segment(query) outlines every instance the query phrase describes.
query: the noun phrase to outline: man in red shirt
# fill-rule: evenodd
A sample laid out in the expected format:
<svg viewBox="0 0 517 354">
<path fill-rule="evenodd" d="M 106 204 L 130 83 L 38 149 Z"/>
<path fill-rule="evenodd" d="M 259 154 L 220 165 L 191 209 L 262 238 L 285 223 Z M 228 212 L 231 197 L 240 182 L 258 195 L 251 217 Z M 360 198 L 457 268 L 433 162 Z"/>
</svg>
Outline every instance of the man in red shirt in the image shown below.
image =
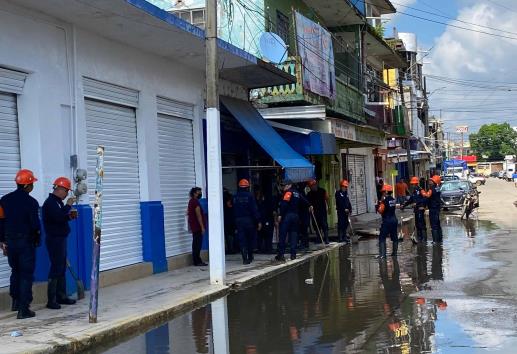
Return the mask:
<svg viewBox="0 0 517 354">
<path fill-rule="evenodd" d="M 192 241 L 192 252 L 193 262 L 194 266 L 208 266 L 203 261 L 200 256 L 201 246 L 202 248 L 203 235 L 205 232 L 205 225 L 202 210 L 200 205 L 199 200 L 202 196 L 202 191 L 200 187 L 195 187 L 191 189 L 189 194 L 190 198 L 187 211 L 189 227 L 192 233 L 193 240 Z"/>
</svg>

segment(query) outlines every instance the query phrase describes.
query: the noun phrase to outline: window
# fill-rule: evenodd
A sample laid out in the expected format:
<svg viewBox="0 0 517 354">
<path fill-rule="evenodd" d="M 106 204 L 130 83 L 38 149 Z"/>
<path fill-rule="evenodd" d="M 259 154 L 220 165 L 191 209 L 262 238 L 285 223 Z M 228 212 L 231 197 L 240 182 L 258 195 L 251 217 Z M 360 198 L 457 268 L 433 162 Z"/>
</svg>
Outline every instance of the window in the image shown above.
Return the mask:
<svg viewBox="0 0 517 354">
<path fill-rule="evenodd" d="M 277 33 L 279 37 L 283 39 L 283 40 L 287 45 L 289 42 L 289 20 L 288 16 L 277 10 Z"/>
<path fill-rule="evenodd" d="M 189 10 L 175 11 L 171 11 L 171 13 L 192 24 L 193 25 L 203 29 L 205 28 L 205 12 L 204 8 L 200 8 L 202 9 Z"/>
</svg>

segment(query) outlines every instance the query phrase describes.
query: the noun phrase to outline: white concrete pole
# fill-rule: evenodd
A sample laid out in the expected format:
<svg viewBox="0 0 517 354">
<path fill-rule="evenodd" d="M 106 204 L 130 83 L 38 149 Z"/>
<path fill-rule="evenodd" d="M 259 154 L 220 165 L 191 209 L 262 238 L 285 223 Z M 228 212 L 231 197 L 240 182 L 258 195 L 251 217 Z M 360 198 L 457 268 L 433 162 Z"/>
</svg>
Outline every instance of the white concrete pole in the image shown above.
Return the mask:
<svg viewBox="0 0 517 354">
<path fill-rule="evenodd" d="M 229 334 L 228 319 L 227 300 L 227 296 L 215 301 L 211 304 L 212 312 L 212 334 L 214 350 L 215 354 L 230 354 L 229 345 Z"/>
<path fill-rule="evenodd" d="M 220 120 L 218 93 L 217 85 L 218 81 L 217 48 L 217 0 L 206 0 L 206 7 L 207 20 L 206 33 L 206 65 L 207 111 L 206 117 L 207 121 L 207 172 L 209 240 L 209 253 L 210 259 L 209 264 L 211 284 L 220 285 L 224 285 L 225 281 L 225 259 L 223 205 L 222 176 L 221 149 Z"/>
</svg>

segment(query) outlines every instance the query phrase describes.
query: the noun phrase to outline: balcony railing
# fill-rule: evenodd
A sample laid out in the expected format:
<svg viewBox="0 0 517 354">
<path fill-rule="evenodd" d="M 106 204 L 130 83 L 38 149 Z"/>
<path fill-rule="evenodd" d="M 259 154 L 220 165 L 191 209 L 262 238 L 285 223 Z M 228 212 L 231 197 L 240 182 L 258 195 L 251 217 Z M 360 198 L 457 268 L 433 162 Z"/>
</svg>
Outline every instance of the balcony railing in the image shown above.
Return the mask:
<svg viewBox="0 0 517 354">
<path fill-rule="evenodd" d="M 364 96 L 360 91 L 338 78 L 336 78 L 336 99 L 328 104 L 328 109 L 340 115 L 346 116 L 362 122 L 366 122 L 364 110 Z"/>
</svg>

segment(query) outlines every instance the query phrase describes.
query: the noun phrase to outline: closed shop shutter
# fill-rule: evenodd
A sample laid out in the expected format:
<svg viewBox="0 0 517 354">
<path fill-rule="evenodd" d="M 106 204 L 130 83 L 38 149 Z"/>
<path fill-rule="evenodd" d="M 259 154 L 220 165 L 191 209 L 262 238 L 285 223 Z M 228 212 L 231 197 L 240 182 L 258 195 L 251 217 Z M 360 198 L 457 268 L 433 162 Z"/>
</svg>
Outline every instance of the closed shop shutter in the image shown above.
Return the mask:
<svg viewBox="0 0 517 354">
<path fill-rule="evenodd" d="M 196 184 L 193 132 L 192 120 L 158 113 L 159 155 L 161 196 L 164 207 L 164 216 L 166 251 L 167 257 L 191 252 L 191 235 L 184 231 L 184 217 L 189 198 L 188 194 L 190 190 Z"/>
<path fill-rule="evenodd" d="M 344 175 L 347 176 L 350 183 L 349 190 L 349 195 L 353 210 L 352 215 L 359 215 L 367 212 L 367 201 L 366 160 L 365 156 L 359 155 L 344 155 L 346 158 L 342 160 L 346 162 L 345 171 Z"/>
<path fill-rule="evenodd" d="M 15 190 L 14 177 L 17 171 L 21 168 L 20 155 L 20 144 L 19 140 L 17 112 L 16 95 L 0 92 L 0 196 Z M 0 256 L 0 287 L 4 287 L 9 285 L 10 269 L 6 257 Z"/>
<path fill-rule="evenodd" d="M 100 269 L 107 270 L 141 262 L 143 261 L 141 227 L 139 181 L 139 167 L 135 109 L 86 99 L 85 103 L 87 128 L 88 182 L 89 193 L 93 201 L 95 186 L 96 149 L 98 145 L 105 145 L 103 197 L 103 216 Z"/>
</svg>

